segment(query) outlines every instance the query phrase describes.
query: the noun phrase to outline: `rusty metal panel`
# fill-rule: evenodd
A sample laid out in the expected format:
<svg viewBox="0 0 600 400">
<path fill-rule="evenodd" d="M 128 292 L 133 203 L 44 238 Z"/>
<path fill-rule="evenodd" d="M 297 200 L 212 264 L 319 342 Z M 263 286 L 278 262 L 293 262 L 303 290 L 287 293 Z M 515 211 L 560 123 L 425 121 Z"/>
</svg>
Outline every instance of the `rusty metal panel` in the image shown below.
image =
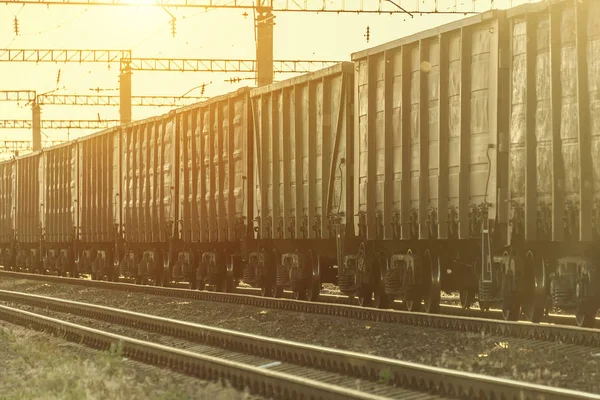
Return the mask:
<svg viewBox="0 0 600 400">
<path fill-rule="evenodd" d="M 179 131 L 179 164 L 177 169 L 179 182 L 179 203 L 182 237 L 185 241 L 202 242 L 222 242 L 242 239 L 240 227 L 249 222 L 247 198 L 249 189 L 246 185 L 248 173 L 248 150 L 249 140 L 248 135 L 249 115 L 248 111 L 249 89 L 244 88 L 235 92 L 178 110 L 176 118 Z"/>
<path fill-rule="evenodd" d="M 14 203 L 14 209 L 15 229 L 18 241 L 22 243 L 38 243 L 41 238 L 40 215 L 40 181 L 39 177 L 40 157 L 40 153 L 34 153 L 29 155 L 16 159 L 16 175 Z"/>
<path fill-rule="evenodd" d="M 53 243 L 62 242 L 68 242 L 72 240 L 74 231 L 76 214 L 74 213 L 73 200 L 74 181 L 73 177 L 75 160 L 73 159 L 75 144 L 72 142 L 66 145 L 51 148 L 43 152 L 40 156 L 40 184 L 41 202 L 40 206 L 41 214 L 40 223 L 44 233 L 44 241 Z"/>
<path fill-rule="evenodd" d="M 491 12 L 466 19 L 353 54 L 358 73 L 357 86 L 356 168 L 358 193 L 355 213 L 366 213 L 369 227 L 375 214 L 381 217 L 380 225 L 393 227 L 382 238 L 428 238 L 430 233 L 439 238 L 448 237 L 448 217 L 458 224 L 458 231 L 451 234 L 463 238 L 469 236 L 469 215 L 471 207 L 486 203 L 490 209 L 490 219 L 495 218 L 498 202 L 496 145 L 502 121 L 498 115 L 503 102 L 499 97 L 502 81 L 500 71 L 501 39 L 504 18 L 501 12 Z M 391 186 L 392 194 L 381 203 L 379 181 Z M 388 135 L 391 151 L 378 153 Z M 391 114 L 389 123 L 382 123 L 381 111 Z M 377 180 L 372 195 L 369 179 Z M 373 164 L 369 163 L 369 157 L 377 159 Z M 369 232 L 368 238 L 377 238 Z M 387 170 L 381 166 L 392 165 Z"/>
<path fill-rule="evenodd" d="M 119 184 L 119 177 L 115 170 L 120 165 L 116 149 L 119 145 L 119 128 L 115 128 L 79 139 L 76 148 L 71 150 L 71 157 L 70 168 L 72 175 L 79 178 L 69 180 L 70 189 L 65 192 L 73 198 L 73 206 L 77 211 L 72 217 L 80 240 L 85 243 L 113 242 L 114 238 L 116 225 L 120 221 L 118 208 L 120 199 Z M 73 171 L 77 171 L 76 175 Z"/>
<path fill-rule="evenodd" d="M 600 147 L 600 32 L 600 3 L 596 1 L 583 2 L 561 2 L 520 7 L 507 13 L 511 19 L 512 60 L 510 148 L 510 197 L 513 204 L 524 207 L 525 238 L 529 240 L 551 239 L 555 241 L 574 239 L 589 241 L 600 231 L 598 226 L 593 226 L 595 208 L 600 201 L 600 162 L 596 156 Z"/>
<path fill-rule="evenodd" d="M 257 89 L 251 91 L 255 139 L 255 211 L 259 217 L 261 237 L 285 238 L 333 238 L 333 225 L 336 219 L 344 226 L 352 220 L 346 221 L 346 206 L 352 203 L 351 176 L 346 165 L 352 156 L 349 152 L 349 143 L 352 139 L 352 127 L 349 119 L 353 84 L 353 64 L 341 63 L 333 67 Z"/>
<path fill-rule="evenodd" d="M 14 163 L 13 161 L 5 161 L 0 164 L 0 243 L 5 244 L 11 243 L 14 238 L 12 217 L 13 197 L 13 180 L 12 171 Z"/>
<path fill-rule="evenodd" d="M 176 172 L 174 164 L 177 148 L 175 115 L 172 113 L 162 117 L 154 118 L 131 124 L 124 128 L 121 133 L 121 179 L 123 183 L 122 194 L 123 198 L 122 207 L 123 228 L 125 233 L 125 240 L 132 243 L 139 243 L 164 242 L 172 235 L 177 223 Z"/>
<path fill-rule="evenodd" d="M 592 1 L 588 3 L 587 16 L 587 32 L 588 36 L 587 49 L 587 85 L 589 105 L 589 131 L 591 144 L 589 148 L 591 156 L 592 170 L 591 178 L 593 190 L 593 210 L 597 213 L 600 206 L 600 157 L 597 156 L 600 154 L 600 2 L 596 1 Z M 600 234 L 600 222 L 596 219 L 594 228 L 597 234 Z M 581 218 L 591 220 L 588 216 L 582 214 Z"/>
<path fill-rule="evenodd" d="M 182 240 L 189 242 L 198 237 L 198 220 L 192 216 L 192 210 L 194 209 L 196 196 L 193 175 L 195 169 L 194 129 L 193 123 L 196 124 L 195 110 L 187 110 L 177 114 L 176 118 L 179 132 L 179 150 L 180 148 L 178 170 L 180 186 L 179 191 L 179 207 L 181 214 L 179 225 Z"/>
</svg>

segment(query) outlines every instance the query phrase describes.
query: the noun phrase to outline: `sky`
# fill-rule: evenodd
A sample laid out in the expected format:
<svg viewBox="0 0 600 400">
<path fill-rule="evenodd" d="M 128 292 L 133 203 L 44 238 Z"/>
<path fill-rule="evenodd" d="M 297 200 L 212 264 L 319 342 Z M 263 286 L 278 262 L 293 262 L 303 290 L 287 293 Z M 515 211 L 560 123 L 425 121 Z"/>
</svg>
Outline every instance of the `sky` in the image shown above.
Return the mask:
<svg viewBox="0 0 600 400">
<path fill-rule="evenodd" d="M 4 49 L 131 49 L 133 57 L 244 59 L 255 59 L 255 47 L 252 12 L 248 10 L 181 8 L 168 10 L 176 17 L 176 36 L 172 37 L 169 13 L 159 7 L 133 6 L 129 7 L 45 5 L 41 4 L 0 4 L 0 56 Z M 275 16 L 274 37 L 274 58 L 296 60 L 329 60 L 350 61 L 351 53 L 463 18 L 463 14 L 416 15 L 412 18 L 405 14 L 339 14 L 276 12 Z M 0 90 L 35 90 L 38 94 L 55 90 L 57 94 L 96 94 L 90 88 L 113 89 L 100 94 L 117 95 L 119 64 L 89 63 L 44 63 L 0 62 Z M 253 73 L 157 72 L 135 71 L 132 76 L 132 95 L 153 95 L 180 96 L 196 86 L 207 84 L 205 95 L 214 96 L 229 92 L 243 86 L 255 86 L 252 79 L 233 84 L 224 80 L 235 77 L 253 78 Z M 42 120 L 85 119 L 119 119 L 119 107 L 61 106 L 46 105 L 42 107 Z M 31 108 L 26 103 L 0 102 L 0 120 L 31 119 Z M 438 10 L 445 10 L 455 6 L 482 11 L 491 8 L 490 0 L 477 0 L 474 7 L 470 0 L 438 0 Z M 89 134 L 95 130 L 54 130 L 43 130 L 43 140 L 63 140 Z M 169 107 L 133 107 L 133 120 L 168 113 Z M 31 140 L 30 130 L 0 129 L 0 140 Z M 433 0 L 394 1 L 406 9 L 433 9 Z M 368 3 L 373 0 L 318 0 L 333 8 Z M 509 0 L 496 0 L 493 8 L 507 8 Z M 275 81 L 290 78 L 295 74 L 275 74 Z M 14 35 L 14 17 L 19 21 L 19 35 Z M 366 26 L 370 26 L 370 42 L 365 39 Z M 201 95 L 197 88 L 189 95 Z M 515 5 L 528 0 L 513 0 Z M 129 0 L 142 3 L 150 0 Z M 225 4 L 233 0 L 219 0 Z"/>
</svg>

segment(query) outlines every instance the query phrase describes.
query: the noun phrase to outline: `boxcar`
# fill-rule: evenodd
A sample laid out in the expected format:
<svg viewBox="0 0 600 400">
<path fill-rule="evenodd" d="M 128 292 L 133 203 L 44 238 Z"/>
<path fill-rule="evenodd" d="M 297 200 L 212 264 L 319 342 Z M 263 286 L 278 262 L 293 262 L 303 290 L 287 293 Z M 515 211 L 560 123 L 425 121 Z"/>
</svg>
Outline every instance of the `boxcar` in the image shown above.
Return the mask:
<svg viewBox="0 0 600 400">
<path fill-rule="evenodd" d="M 116 268 L 118 258 L 121 227 L 120 208 L 121 199 L 120 186 L 120 128 L 112 128 L 77 140 L 77 153 L 73 156 L 77 167 L 77 178 L 73 184 L 77 196 L 74 219 L 76 223 L 75 255 L 77 270 L 82 273 L 90 274 L 94 280 L 105 277 L 110 280 L 116 279 L 118 275 Z"/>
<path fill-rule="evenodd" d="M 460 291 L 462 304 L 467 308 L 476 298 L 482 310 L 499 304 L 506 319 L 516 319 L 523 311 L 528 320 L 539 321 L 551 298 L 553 306 L 575 310 L 579 325 L 591 324 L 598 307 L 599 280 L 596 276 L 599 164 L 593 156 L 600 142 L 598 103 L 600 83 L 599 57 L 600 1 L 564 2 L 523 6 L 506 11 L 491 11 L 352 55 L 359 72 L 356 80 L 354 176 L 357 254 L 348 254 L 340 269 L 340 289 L 371 300 L 373 291 L 379 307 L 391 298 L 402 297 L 410 310 L 419 309 L 423 299 L 426 311 L 438 310 L 440 290 Z"/>
<path fill-rule="evenodd" d="M 504 135 L 498 151 L 509 155 L 509 161 L 503 172 L 508 178 L 507 202 L 498 204 L 510 221 L 507 233 L 508 254 L 499 256 L 501 242 L 492 241 L 492 253 L 496 256 L 490 274 L 484 275 L 485 293 L 503 300 L 505 316 L 518 315 L 520 305 L 525 307 L 530 319 L 539 320 L 543 312 L 546 294 L 550 294 L 554 307 L 575 311 L 578 325 L 593 326 L 600 292 L 599 266 L 600 200 L 600 42 L 600 0 L 585 1 L 533 4 L 508 10 L 508 65 L 510 72 L 508 105 L 509 119 L 508 136 Z"/>
<path fill-rule="evenodd" d="M 77 148 L 76 142 L 71 142 L 47 149 L 39 153 L 39 226 L 41 230 L 40 244 L 43 272 L 57 273 L 63 276 L 67 274 L 74 276 L 77 272 L 75 265 L 74 243 L 76 238 L 77 220 L 78 179 Z"/>
<path fill-rule="evenodd" d="M 499 179 L 497 146 L 499 134 L 506 126 L 503 83 L 507 80 L 508 69 L 501 68 L 501 52 L 506 36 L 506 23 L 501 12 L 491 11 L 431 30 L 353 54 L 357 69 L 355 100 L 354 204 L 356 253 L 347 255 L 340 268 L 340 290 L 357 294 L 363 303 L 369 303 L 374 295 L 377 306 L 384 307 L 391 298 L 402 298 L 409 310 L 419 309 L 423 299 L 426 311 L 436 312 L 439 308 L 440 290 L 461 290 L 466 294 L 477 290 L 477 260 L 481 252 L 482 232 L 488 232 L 488 218 L 505 225 L 507 216 L 498 214 L 498 201 L 502 201 L 502 183 Z"/>
<path fill-rule="evenodd" d="M 14 263 L 13 257 L 14 251 L 13 247 L 15 239 L 13 226 L 14 204 L 13 200 L 14 182 L 13 178 L 14 170 L 14 161 L 13 159 L 0 162 L 0 264 L 9 269 Z"/>
<path fill-rule="evenodd" d="M 173 234 L 178 216 L 177 200 L 175 123 L 172 113 L 164 116 L 139 121 L 122 127 L 118 140 L 119 145 L 118 154 L 120 164 L 121 186 L 115 185 L 114 189 L 120 196 L 115 213 L 121 216 L 118 251 L 121 256 L 119 264 L 120 273 L 126 277 L 134 278 L 139 282 L 150 279 L 160 282 L 163 277 L 166 283 L 171 277 L 163 274 L 164 265 L 168 260 L 168 250 Z"/>
<path fill-rule="evenodd" d="M 241 265 L 246 245 L 251 237 L 252 205 L 252 127 L 248 88 L 242 88 L 234 92 L 213 98 L 204 102 L 177 110 L 172 115 L 172 143 L 174 147 L 173 184 L 174 230 L 172 243 L 168 253 L 171 277 L 175 280 L 187 280 L 193 288 L 197 287 L 202 289 L 209 285 L 217 290 L 232 291 L 240 277 Z"/>
<path fill-rule="evenodd" d="M 320 278 L 325 270 L 338 263 L 335 238 L 341 239 L 350 225 L 346 210 L 352 208 L 352 186 L 347 160 L 352 158 L 353 140 L 352 105 L 354 68 L 353 63 L 341 63 L 326 69 L 251 90 L 255 140 L 254 168 L 255 172 L 254 202 L 256 242 L 244 271 L 244 282 L 263 288 L 263 294 L 281 295 L 284 288 L 293 290 L 295 297 L 317 299 L 321 285 Z"/>
<path fill-rule="evenodd" d="M 40 193 L 45 189 L 40 186 L 40 153 L 38 152 L 16 158 L 12 166 L 13 170 L 12 178 L 14 183 L 13 190 L 13 222 L 15 239 L 14 246 L 14 267 L 21 270 L 42 272 L 42 250 L 41 246 L 42 232 L 40 216 L 41 206 L 41 198 Z"/>
</svg>

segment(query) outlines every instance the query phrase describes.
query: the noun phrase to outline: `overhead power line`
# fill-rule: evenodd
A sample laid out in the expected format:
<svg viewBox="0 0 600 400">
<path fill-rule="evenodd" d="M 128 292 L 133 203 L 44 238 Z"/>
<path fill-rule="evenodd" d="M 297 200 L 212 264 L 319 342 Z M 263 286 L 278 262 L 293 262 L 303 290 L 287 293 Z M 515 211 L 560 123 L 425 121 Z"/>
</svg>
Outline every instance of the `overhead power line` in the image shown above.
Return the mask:
<svg viewBox="0 0 600 400">
<path fill-rule="evenodd" d="M 13 4 L 77 5 L 84 6 L 96 5 L 128 7 L 132 6 L 139 7 L 187 8 L 222 9 L 254 9 L 268 7 L 274 12 L 299 12 L 322 13 L 351 13 L 388 14 L 410 14 L 420 13 L 424 14 L 473 13 L 473 1 L 461 4 L 453 3 L 453 7 L 441 11 L 438 0 L 428 1 L 426 5 L 419 1 L 381 0 L 328 2 L 321 0 L 305 0 L 301 1 L 287 0 L 269 0 L 265 1 L 247 0 L 236 0 L 226 3 L 221 3 L 217 0 L 175 0 L 150 2 L 142 5 L 138 0 L 0 0 L 0 3 Z"/>
<path fill-rule="evenodd" d="M 133 71 L 165 71 L 188 72 L 257 72 L 257 61 L 249 59 L 203 59 L 181 58 L 146 58 L 132 57 L 131 50 L 93 50 L 73 49 L 69 50 L 51 49 L 0 49 L 0 62 L 68 63 L 99 62 L 115 63 L 119 61 L 121 69 Z M 305 73 L 330 66 L 341 62 L 336 60 L 273 60 L 273 70 L 277 73 Z"/>
<path fill-rule="evenodd" d="M 8 90 L 4 91 L 0 91 L 0 101 L 10 101 L 14 102 L 23 101 L 32 102 L 36 101 L 40 105 L 58 105 L 81 106 L 119 106 L 120 96 L 116 95 L 90 95 L 68 94 L 44 94 L 36 95 L 36 92 L 31 90 Z M 184 106 L 208 99 L 206 96 L 188 96 L 184 97 L 174 96 L 131 96 L 132 106 L 172 107 Z"/>
<path fill-rule="evenodd" d="M 120 121 L 118 120 L 41 120 L 41 129 L 104 129 L 119 125 Z M 32 120 L 0 120 L 0 129 L 32 129 Z"/>
<path fill-rule="evenodd" d="M 0 141 L 0 154 L 3 153 L 19 151 L 30 151 L 33 149 L 33 145 L 32 141 L 18 140 L 11 141 L 9 140 Z M 48 147 L 64 143 L 64 141 L 58 140 L 54 140 L 50 141 L 42 141 L 42 147 Z"/>
</svg>

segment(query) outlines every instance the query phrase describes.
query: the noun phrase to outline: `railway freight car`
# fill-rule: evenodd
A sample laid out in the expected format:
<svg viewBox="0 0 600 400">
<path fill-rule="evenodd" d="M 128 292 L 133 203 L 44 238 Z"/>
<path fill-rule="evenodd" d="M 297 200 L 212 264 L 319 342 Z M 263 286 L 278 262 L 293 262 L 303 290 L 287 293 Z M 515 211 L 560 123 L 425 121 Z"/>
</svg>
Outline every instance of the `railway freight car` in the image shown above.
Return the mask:
<svg viewBox="0 0 600 400">
<path fill-rule="evenodd" d="M 3 162 L 0 167 L 0 240 L 2 244 L 1 264 L 10 269 L 41 273 L 48 272 L 74 276 L 76 272 L 73 261 L 73 245 L 74 230 L 72 209 L 74 196 L 72 183 L 76 168 L 72 161 L 73 154 L 77 151 L 74 142 L 52 148 L 48 151 L 34 153 Z"/>
<path fill-rule="evenodd" d="M 0 265 L 7 267 L 13 266 L 13 250 L 14 240 L 13 217 L 14 213 L 13 202 L 13 195 L 14 185 L 13 180 L 14 166 L 15 160 L 11 159 L 0 162 Z"/>
<path fill-rule="evenodd" d="M 75 215 L 73 219 L 76 233 L 74 245 L 75 262 L 78 272 L 91 275 L 92 279 L 101 279 L 116 280 L 120 274 L 117 269 L 120 252 L 119 245 L 122 241 L 121 224 L 121 175 L 120 148 L 121 128 L 111 128 L 76 140 L 77 152 L 73 160 L 77 167 L 77 179 L 73 182 L 74 190 L 77 196 L 74 202 L 76 206 L 73 211 Z"/>
<path fill-rule="evenodd" d="M 507 11 L 508 24 L 507 39 L 509 59 L 504 60 L 510 71 L 508 105 L 508 130 L 503 131 L 498 152 L 508 155 L 508 163 L 501 165 L 504 185 L 508 184 L 505 202 L 499 202 L 500 213 L 510 222 L 508 229 L 491 236 L 484 254 L 494 255 L 488 263 L 478 266 L 481 271 L 479 298 L 485 301 L 502 301 L 505 317 L 516 318 L 522 306 L 530 319 L 539 320 L 543 311 L 546 292 L 551 294 L 552 306 L 575 312 L 578 325 L 593 326 L 600 294 L 600 158 L 600 0 L 532 4 Z M 494 236 L 506 236 L 506 241 Z"/>
<path fill-rule="evenodd" d="M 75 264 L 76 250 L 74 243 L 76 238 L 78 185 L 77 142 L 68 142 L 39 153 L 38 163 L 39 201 L 39 226 L 40 232 L 39 243 L 42 272 L 55 273 L 62 276 L 67 275 L 76 276 L 78 272 Z M 28 181 L 31 177 L 25 177 Z M 19 168 L 18 173 L 22 173 Z"/>
<path fill-rule="evenodd" d="M 172 182 L 170 187 L 165 181 L 164 191 L 171 190 L 173 215 L 169 222 L 174 224 L 173 235 L 170 239 L 167 257 L 164 261 L 164 268 L 168 268 L 172 279 L 189 281 L 192 288 L 203 289 L 208 286 L 220 291 L 232 291 L 241 277 L 242 264 L 252 233 L 253 205 L 252 181 L 253 127 L 250 109 L 250 88 L 242 88 L 234 92 L 213 98 L 207 101 L 179 109 L 171 114 L 168 124 L 172 124 L 171 137 L 173 152 Z"/>
<path fill-rule="evenodd" d="M 354 207 L 357 254 L 348 254 L 340 268 L 340 290 L 370 300 L 374 291 L 377 305 L 384 306 L 389 299 L 401 297 L 410 311 L 422 307 L 431 312 L 438 310 L 440 290 L 459 291 L 465 308 L 477 299 L 482 310 L 499 304 L 505 319 L 517 319 L 523 310 L 528 320 L 539 321 L 551 295 L 553 306 L 575 310 L 579 325 L 592 325 L 598 305 L 597 240 L 599 169 L 593 155 L 597 155 L 599 128 L 597 106 L 600 83 L 599 54 L 600 1 L 594 0 L 522 6 L 505 12 L 488 12 L 352 55 L 358 70 L 355 95 Z"/>
<path fill-rule="evenodd" d="M 506 200 L 499 177 L 497 148 L 499 132 L 506 131 L 506 99 L 508 68 L 501 68 L 500 54 L 506 37 L 506 23 L 502 12 L 491 11 L 353 54 L 358 71 L 355 86 L 355 104 L 354 199 L 355 253 L 347 254 L 339 269 L 341 292 L 358 295 L 367 304 L 374 297 L 377 307 L 385 307 L 390 299 L 401 298 L 409 310 L 420 310 L 423 302 L 426 312 L 437 312 L 441 290 L 476 294 L 483 233 L 489 230 L 488 219 L 494 220 L 496 228 L 507 222 L 505 215 L 498 215 L 498 202 Z"/>
<path fill-rule="evenodd" d="M 262 288 L 263 294 L 280 296 L 284 289 L 291 289 L 297 299 L 307 298 L 314 301 L 320 293 L 321 281 L 339 260 L 337 249 L 341 249 L 341 241 L 351 226 L 352 219 L 347 217 L 347 210 L 352 208 L 353 188 L 346 161 L 352 158 L 353 138 L 352 108 L 354 67 L 352 63 L 341 63 L 329 68 L 251 90 L 255 140 L 254 167 L 255 172 L 254 225 L 256 243 L 245 267 L 243 277 L 245 282 Z"/>
<path fill-rule="evenodd" d="M 117 222 L 118 230 L 116 249 L 119 273 L 124 277 L 133 279 L 138 283 L 145 283 L 151 280 L 157 284 L 169 282 L 169 251 L 172 245 L 177 218 L 177 210 L 176 137 L 174 114 L 170 113 L 123 126 L 118 133 L 118 149 L 115 149 L 120 167 L 118 171 L 120 177 L 114 195 L 116 207 L 115 214 L 120 216 Z M 166 264 L 167 271 L 163 271 Z"/>
<path fill-rule="evenodd" d="M 40 152 L 15 158 L 11 165 L 12 171 L 12 211 L 11 216 L 13 241 L 12 245 L 11 268 L 32 272 L 43 273 L 43 257 L 41 245 L 42 235 L 40 212 L 42 206 L 40 192 L 44 188 L 40 186 L 40 169 Z"/>
</svg>

